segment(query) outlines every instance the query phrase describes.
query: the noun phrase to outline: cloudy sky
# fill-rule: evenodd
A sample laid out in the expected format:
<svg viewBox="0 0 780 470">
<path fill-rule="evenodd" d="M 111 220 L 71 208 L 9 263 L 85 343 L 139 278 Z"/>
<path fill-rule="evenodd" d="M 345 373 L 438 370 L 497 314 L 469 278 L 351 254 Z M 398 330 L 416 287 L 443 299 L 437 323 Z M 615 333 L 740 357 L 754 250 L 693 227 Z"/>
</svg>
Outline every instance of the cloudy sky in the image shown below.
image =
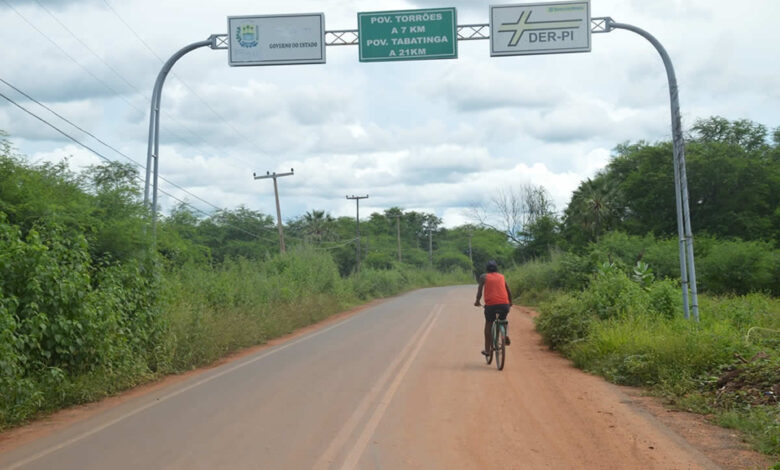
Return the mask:
<svg viewBox="0 0 780 470">
<path fill-rule="evenodd" d="M 326 65 L 228 67 L 227 51 L 202 48 L 178 61 L 163 93 L 160 142 L 160 189 L 205 211 L 244 206 L 269 214 L 274 214 L 273 182 L 252 179 L 252 173 L 296 171 L 294 176 L 279 179 L 283 217 L 288 220 L 315 208 L 337 216 L 354 214 L 354 202 L 345 200 L 347 194 L 371 195 L 361 203 L 361 215 L 395 206 L 437 213 L 449 227 L 466 222 L 465 209 L 488 201 L 493 190 L 528 183 L 545 186 L 561 211 L 578 183 L 605 166 L 615 145 L 626 141 L 670 139 L 668 88 L 661 60 L 648 41 L 626 30 L 593 35 L 591 53 L 490 58 L 488 40 L 458 42 L 458 59 L 360 64 L 357 46 L 328 46 Z M 357 29 L 357 12 L 443 7 L 457 7 L 458 24 L 488 24 L 490 1 L 454 0 L 448 3 L 425 0 L 213 1 L 183 0 L 0 0 L 0 92 L 108 158 L 145 164 L 151 91 L 162 61 L 187 44 L 227 32 L 227 16 L 324 12 L 326 30 Z M 775 23 L 780 16 L 778 0 L 591 0 L 591 14 L 638 26 L 654 34 L 670 53 L 678 75 L 684 127 L 709 116 L 754 120 L 772 129 L 780 126 L 780 54 Z M 70 159 L 73 168 L 101 162 L 97 157 L 0 97 L 0 128 L 8 133 L 17 150 L 35 161 Z M 25 97 L 14 86 L 111 146 L 106 146 Z M 167 212 L 177 201 L 161 193 L 162 209 Z"/>
</svg>

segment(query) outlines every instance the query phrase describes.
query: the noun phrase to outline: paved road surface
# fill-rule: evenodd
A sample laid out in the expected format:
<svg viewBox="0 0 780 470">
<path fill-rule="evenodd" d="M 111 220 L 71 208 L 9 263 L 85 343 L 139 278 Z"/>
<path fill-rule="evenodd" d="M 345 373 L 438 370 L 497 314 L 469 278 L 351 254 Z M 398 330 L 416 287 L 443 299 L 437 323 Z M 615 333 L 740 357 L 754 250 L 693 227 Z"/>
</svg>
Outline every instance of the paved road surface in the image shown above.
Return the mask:
<svg viewBox="0 0 780 470">
<path fill-rule="evenodd" d="M 713 463 L 648 415 L 635 409 L 618 389 L 578 370 L 540 344 L 529 316 L 518 308 L 509 316 L 512 341 L 503 373 L 485 364 L 480 355 L 482 321 L 481 310 L 472 306 L 475 286 L 423 289 L 392 299 L 320 329 L 129 401 L 0 455 L 0 468 L 47 469 L 364 469 L 483 469 L 493 467 L 511 469 L 684 469 L 717 468 Z"/>
</svg>

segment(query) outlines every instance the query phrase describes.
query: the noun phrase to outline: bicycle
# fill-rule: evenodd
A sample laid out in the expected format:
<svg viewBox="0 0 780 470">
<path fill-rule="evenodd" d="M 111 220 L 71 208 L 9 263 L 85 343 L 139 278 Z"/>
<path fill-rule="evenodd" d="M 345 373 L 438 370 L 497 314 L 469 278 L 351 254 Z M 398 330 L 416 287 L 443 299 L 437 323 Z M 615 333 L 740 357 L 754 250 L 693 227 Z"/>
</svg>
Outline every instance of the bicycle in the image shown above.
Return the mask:
<svg viewBox="0 0 780 470">
<path fill-rule="evenodd" d="M 499 315 L 496 313 L 496 318 L 493 322 L 491 329 L 492 339 L 492 348 L 485 357 L 487 365 L 492 363 L 494 352 L 496 357 L 496 366 L 499 371 L 503 370 L 505 362 L 505 351 L 508 321 L 499 319 Z"/>
</svg>

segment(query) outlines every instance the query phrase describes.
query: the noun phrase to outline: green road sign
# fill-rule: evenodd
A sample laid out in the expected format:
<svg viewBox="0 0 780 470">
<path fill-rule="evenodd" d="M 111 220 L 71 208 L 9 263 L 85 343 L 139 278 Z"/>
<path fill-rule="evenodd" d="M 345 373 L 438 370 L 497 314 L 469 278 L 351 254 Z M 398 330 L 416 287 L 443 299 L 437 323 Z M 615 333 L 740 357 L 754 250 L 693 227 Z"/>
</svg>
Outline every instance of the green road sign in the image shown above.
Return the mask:
<svg viewBox="0 0 780 470">
<path fill-rule="evenodd" d="M 455 8 L 443 8 L 439 9 L 429 9 L 398 11 L 370 12 L 358 13 L 359 60 L 363 62 L 405 60 L 448 59 L 457 58 L 457 21 Z"/>
</svg>

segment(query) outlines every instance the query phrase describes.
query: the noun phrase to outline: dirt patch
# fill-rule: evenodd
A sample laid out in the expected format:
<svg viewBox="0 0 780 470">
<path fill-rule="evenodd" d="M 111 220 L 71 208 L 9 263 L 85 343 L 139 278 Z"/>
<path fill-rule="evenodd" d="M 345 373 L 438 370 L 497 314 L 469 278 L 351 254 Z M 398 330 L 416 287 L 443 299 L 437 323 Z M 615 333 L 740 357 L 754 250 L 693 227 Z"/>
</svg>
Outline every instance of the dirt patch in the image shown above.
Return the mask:
<svg viewBox="0 0 780 470">
<path fill-rule="evenodd" d="M 304 335 L 326 327 L 356 314 L 361 311 L 387 301 L 389 299 L 379 299 L 334 315 L 315 324 L 304 327 L 284 336 L 271 340 L 266 343 L 237 351 L 209 365 L 179 374 L 166 376 L 152 382 L 144 384 L 116 395 L 91 403 L 71 407 L 61 410 L 30 423 L 0 433 L 0 453 L 9 451 L 27 443 L 49 435 L 73 424 L 90 418 L 100 413 L 133 399 L 161 390 L 199 375 L 214 368 L 260 352 Z"/>
<path fill-rule="evenodd" d="M 726 470 L 765 469 L 776 463 L 775 459 L 755 451 L 744 440 L 738 431 L 723 428 L 710 422 L 707 416 L 673 409 L 665 405 L 662 399 L 648 395 L 646 391 L 640 388 L 621 386 L 617 387 L 630 398 L 632 406 L 651 415 L 684 439 L 693 447 L 705 455 L 716 464 Z M 514 309 L 534 319 L 540 314 L 531 308 L 519 306 Z M 734 374 L 736 379 L 740 374 Z M 729 381 L 724 381 L 723 387 Z"/>
<path fill-rule="evenodd" d="M 647 395 L 645 391 L 631 387 L 620 387 L 623 392 L 630 397 L 634 405 L 649 412 L 665 425 L 681 436 L 693 446 L 722 468 L 730 470 L 753 469 L 767 469 L 775 463 L 775 459 L 752 450 L 737 431 L 720 427 L 709 422 L 707 416 L 671 409 L 665 406 L 661 399 Z"/>
</svg>

